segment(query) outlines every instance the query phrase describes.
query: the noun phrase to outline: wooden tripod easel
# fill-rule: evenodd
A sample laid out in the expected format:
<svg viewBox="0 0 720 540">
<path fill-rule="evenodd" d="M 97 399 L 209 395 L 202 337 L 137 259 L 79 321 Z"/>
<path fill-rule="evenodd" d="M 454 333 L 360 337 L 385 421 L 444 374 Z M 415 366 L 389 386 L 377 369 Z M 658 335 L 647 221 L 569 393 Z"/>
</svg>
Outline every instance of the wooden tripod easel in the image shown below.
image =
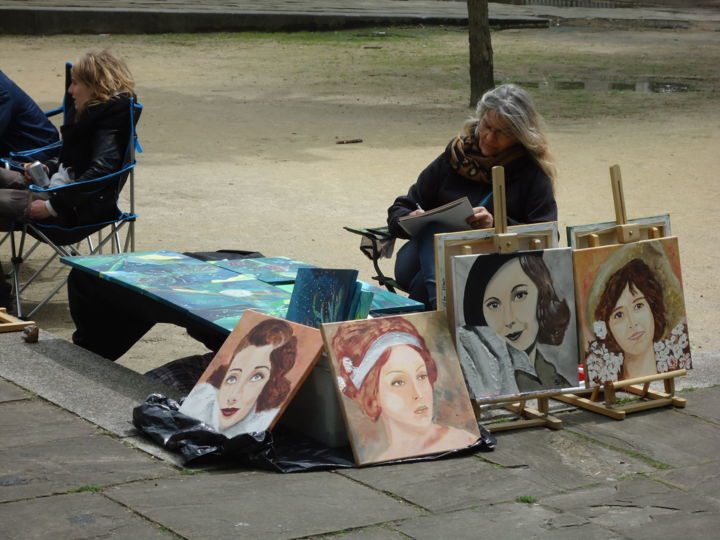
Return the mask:
<svg viewBox="0 0 720 540">
<path fill-rule="evenodd" d="M 519 419 L 505 422 L 491 423 L 484 426 L 491 432 L 503 431 L 522 428 L 543 426 L 556 430 L 562 428 L 562 420 L 549 415 L 549 396 L 555 396 L 558 392 L 549 392 L 541 394 L 534 394 L 530 397 L 519 398 L 510 396 L 479 401 L 473 401 L 473 405 L 477 419 L 480 421 L 482 415 L 481 406 L 489 404 L 500 404 L 505 409 L 517 415 Z M 518 233 L 508 233 L 504 168 L 497 166 L 492 169 L 495 234 L 493 238 L 497 253 L 511 253 L 519 250 L 519 240 Z M 530 249 L 541 249 L 545 247 L 541 239 L 533 238 L 530 242 Z M 527 406 L 527 401 L 535 399 L 538 404 L 537 408 L 531 408 Z"/>
<path fill-rule="evenodd" d="M 554 399 L 616 419 L 621 420 L 629 413 L 666 406 L 685 407 L 688 400 L 675 396 L 674 378 L 685 375 L 687 371 L 683 369 L 636 378 L 606 383 L 601 387 L 596 387 L 572 394 L 564 394 L 553 397 Z M 644 239 L 639 224 L 628 224 L 619 165 L 613 165 L 610 169 L 610 173 L 617 225 L 615 226 L 616 242 L 624 244 Z M 641 401 L 619 404 L 616 395 L 618 389 L 641 397 Z M 663 380 L 665 392 L 650 391 L 651 382 Z M 587 238 L 588 247 L 597 247 L 601 244 L 597 238 L 590 234 Z M 648 238 L 660 238 L 660 229 L 654 227 L 646 232 Z M 590 394 L 589 398 L 580 397 L 580 394 Z"/>
<path fill-rule="evenodd" d="M 28 326 L 36 324 L 32 321 L 26 321 L 13 316 L 8 313 L 6 308 L 0 308 L 0 332 L 9 332 L 22 330 Z"/>
</svg>

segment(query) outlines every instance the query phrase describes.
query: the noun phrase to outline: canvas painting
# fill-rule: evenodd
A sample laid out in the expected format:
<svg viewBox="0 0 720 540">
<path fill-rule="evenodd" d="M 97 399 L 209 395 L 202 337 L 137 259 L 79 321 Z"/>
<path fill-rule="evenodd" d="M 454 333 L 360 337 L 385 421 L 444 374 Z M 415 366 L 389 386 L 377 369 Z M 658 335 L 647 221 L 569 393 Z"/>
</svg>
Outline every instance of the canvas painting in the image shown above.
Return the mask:
<svg viewBox="0 0 720 540">
<path fill-rule="evenodd" d="M 391 292 L 386 289 L 365 282 L 359 281 L 362 285 L 362 291 L 372 294 L 372 299 L 369 312 L 371 316 L 396 314 L 401 313 L 418 312 L 426 310 L 424 304 L 416 301 L 404 296 Z M 294 283 L 275 285 L 276 287 L 291 293 L 294 288 Z"/>
<path fill-rule="evenodd" d="M 577 387 L 579 354 L 576 331 L 572 257 L 570 247 L 543 250 L 459 256 L 452 258 L 454 282 L 454 307 L 457 349 L 463 371 L 472 399 L 478 400 L 523 394 L 542 393 Z"/>
<path fill-rule="evenodd" d="M 286 407 L 319 358 L 322 348 L 322 339 L 319 330 L 247 310 L 183 403 L 179 411 L 188 416 L 199 419 L 212 428 L 230 438 L 241 434 L 259 432 L 272 429 Z"/>
<path fill-rule="evenodd" d="M 316 327 L 325 322 L 335 322 L 349 319 L 353 300 L 356 290 L 358 271 L 347 269 L 299 268 L 293 289 L 287 313 L 287 319 L 304 325 Z"/>
<path fill-rule="evenodd" d="M 439 453 L 464 448 L 476 442 L 480 434 L 455 350 L 447 328 L 444 314 L 439 311 L 326 324 L 321 327 L 356 462 L 361 465 Z"/>
<path fill-rule="evenodd" d="M 192 312 L 215 308 L 228 308 L 249 304 L 255 306 L 256 310 L 263 312 L 275 312 L 283 307 L 287 308 L 291 297 L 287 292 L 271 285 L 248 276 L 230 273 L 230 276 L 217 276 L 213 279 L 203 282 L 188 281 L 175 284 L 165 284 L 159 282 L 145 287 L 146 291 L 172 305 L 181 307 L 186 310 Z"/>
<path fill-rule="evenodd" d="M 465 254 L 477 254 L 495 252 L 497 249 L 494 242 L 495 230 L 491 229 L 477 230 L 439 234 L 435 235 L 435 253 L 437 284 L 437 295 L 438 309 L 445 310 L 451 333 L 454 337 L 455 326 L 454 313 L 452 308 L 454 304 L 453 287 L 453 279 L 450 262 L 452 257 Z M 556 222 L 541 223 L 510 226 L 507 231 L 518 235 L 519 249 L 530 249 L 530 242 L 536 240 L 540 242 L 539 248 L 546 248 L 557 247 L 558 231 Z"/>
<path fill-rule="evenodd" d="M 227 269 L 236 272 L 249 275 L 259 280 L 276 285 L 281 284 L 291 283 L 295 281 L 298 268 L 303 268 L 314 267 L 313 265 L 285 257 L 261 257 L 257 258 L 234 259 L 213 261 L 213 264 Z"/>
<path fill-rule="evenodd" d="M 231 331 L 244 310 L 250 308 L 270 315 L 285 316 L 291 295 L 286 291 L 254 278 L 250 275 L 242 274 L 174 252 L 166 251 L 101 255 L 63 258 L 63 263 L 94 274 L 175 307 L 181 308 L 202 319 L 214 321 L 224 319 L 222 326 Z M 227 326 L 227 316 L 233 321 L 231 326 Z"/>
<path fill-rule="evenodd" d="M 659 239 L 641 241 L 627 244 L 575 250 L 574 257 L 576 290 L 582 349 L 584 353 L 587 385 L 592 386 L 680 369 L 690 369 L 692 364 L 685 309 L 677 236 Z"/>
</svg>

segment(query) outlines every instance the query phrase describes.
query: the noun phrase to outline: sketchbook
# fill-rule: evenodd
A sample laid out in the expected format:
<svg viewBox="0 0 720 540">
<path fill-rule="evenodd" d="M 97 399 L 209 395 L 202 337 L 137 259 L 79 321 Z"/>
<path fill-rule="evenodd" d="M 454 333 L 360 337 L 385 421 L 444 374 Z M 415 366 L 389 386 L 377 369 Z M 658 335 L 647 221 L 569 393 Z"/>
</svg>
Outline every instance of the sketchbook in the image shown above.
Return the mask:
<svg viewBox="0 0 720 540">
<path fill-rule="evenodd" d="M 468 230 L 470 227 L 466 220 L 473 215 L 473 208 L 467 196 L 461 198 L 418 215 L 399 217 L 399 224 L 406 232 L 412 236 L 416 235 L 421 229 L 431 222 L 444 224 L 447 232 Z"/>
</svg>

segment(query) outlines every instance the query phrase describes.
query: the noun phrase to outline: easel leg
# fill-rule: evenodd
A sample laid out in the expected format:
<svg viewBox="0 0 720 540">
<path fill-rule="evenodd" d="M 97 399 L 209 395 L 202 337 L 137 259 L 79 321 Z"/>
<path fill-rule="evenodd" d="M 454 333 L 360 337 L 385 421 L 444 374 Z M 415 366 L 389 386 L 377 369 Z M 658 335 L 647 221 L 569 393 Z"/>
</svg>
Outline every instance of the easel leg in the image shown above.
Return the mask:
<svg viewBox="0 0 720 540">
<path fill-rule="evenodd" d="M 25 321 L 7 313 L 7 308 L 0 308 L 0 332 L 9 332 L 22 330 L 28 326 L 36 324 L 34 321 Z"/>
<path fill-rule="evenodd" d="M 562 420 L 548 414 L 549 412 L 549 397 L 537 397 L 538 408 L 534 409 L 526 406 L 526 400 L 514 403 L 506 403 L 501 406 L 521 418 L 517 420 L 487 424 L 483 426 L 491 432 L 496 432 L 531 427 L 545 427 L 556 430 L 562 428 Z M 479 411 L 479 407 L 475 403 L 477 417 L 480 418 Z"/>
<path fill-rule="evenodd" d="M 602 387 L 597 387 L 581 392 L 591 394 L 590 399 L 581 397 L 577 394 L 563 394 L 555 397 L 554 399 L 619 420 L 623 420 L 628 413 L 668 406 L 679 407 L 686 407 L 687 399 L 674 396 L 675 389 L 674 378 L 684 375 L 688 372 L 684 369 L 606 384 Z M 616 393 L 617 389 L 642 397 L 641 401 L 617 405 Z M 663 380 L 665 385 L 665 393 L 650 390 L 650 382 Z M 604 403 L 599 403 L 600 393 L 604 393 Z"/>
</svg>

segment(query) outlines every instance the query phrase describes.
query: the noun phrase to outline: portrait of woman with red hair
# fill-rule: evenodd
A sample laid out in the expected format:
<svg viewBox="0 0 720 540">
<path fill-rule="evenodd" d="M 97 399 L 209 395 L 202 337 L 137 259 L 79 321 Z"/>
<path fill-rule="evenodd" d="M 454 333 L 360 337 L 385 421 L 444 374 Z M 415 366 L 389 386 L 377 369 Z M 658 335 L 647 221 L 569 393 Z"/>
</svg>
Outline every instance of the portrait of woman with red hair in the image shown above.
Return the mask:
<svg viewBox="0 0 720 540">
<path fill-rule="evenodd" d="M 433 339 L 433 343 L 440 342 L 444 354 L 434 356 L 422 335 L 408 317 L 396 316 L 322 326 L 335 372 L 344 407 L 353 409 L 353 414 L 346 414 L 347 419 L 357 419 L 362 415 L 364 422 L 348 420 L 350 438 L 358 463 L 363 464 L 438 453 L 466 447 L 478 441 L 479 431 L 449 335 L 445 327 L 446 340 Z M 441 374 L 456 381 L 454 387 L 438 388 Z M 437 317 L 441 327 L 444 317 L 440 312 L 419 314 L 427 319 Z M 443 422 L 438 419 L 441 408 L 446 414 Z M 452 418 L 452 424 L 446 420 Z"/>
</svg>

